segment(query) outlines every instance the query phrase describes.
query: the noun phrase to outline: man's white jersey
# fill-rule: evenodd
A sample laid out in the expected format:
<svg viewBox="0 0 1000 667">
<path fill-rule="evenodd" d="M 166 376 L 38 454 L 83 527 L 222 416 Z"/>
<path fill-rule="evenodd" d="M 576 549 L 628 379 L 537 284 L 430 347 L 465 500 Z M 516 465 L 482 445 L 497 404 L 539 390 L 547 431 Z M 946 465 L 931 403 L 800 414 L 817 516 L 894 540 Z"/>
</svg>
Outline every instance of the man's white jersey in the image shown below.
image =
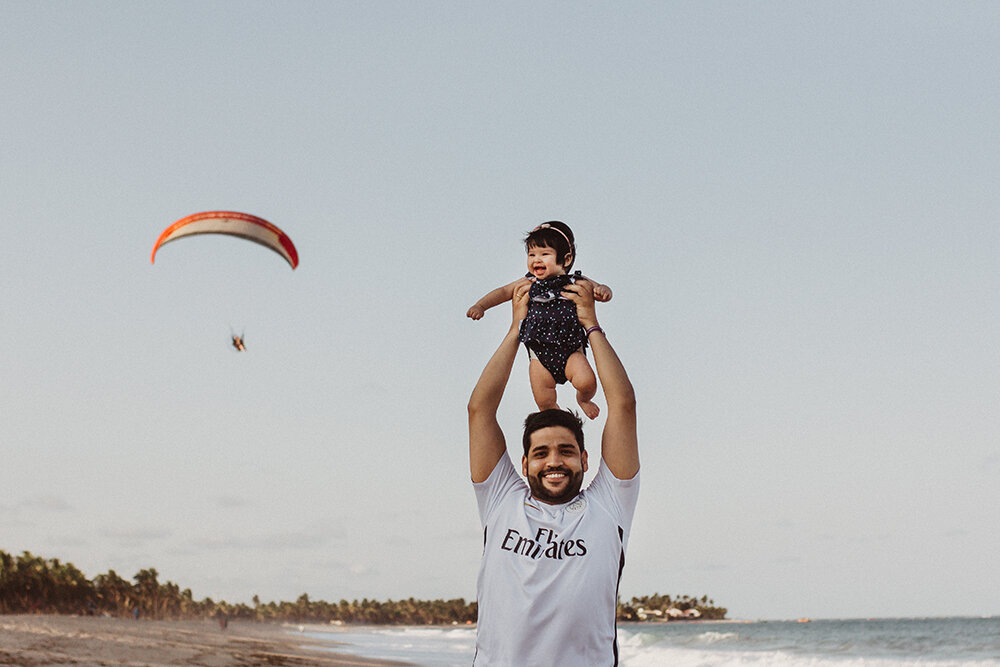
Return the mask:
<svg viewBox="0 0 1000 667">
<path fill-rule="evenodd" d="M 479 666 L 576 667 L 618 665 L 615 618 L 618 588 L 639 487 L 639 474 L 629 480 L 617 480 L 602 463 L 591 484 L 570 502 L 552 506 L 536 500 L 505 453 L 486 481 L 474 485 L 484 532 L 484 551 L 478 579 L 478 627 L 475 665 Z"/>
</svg>

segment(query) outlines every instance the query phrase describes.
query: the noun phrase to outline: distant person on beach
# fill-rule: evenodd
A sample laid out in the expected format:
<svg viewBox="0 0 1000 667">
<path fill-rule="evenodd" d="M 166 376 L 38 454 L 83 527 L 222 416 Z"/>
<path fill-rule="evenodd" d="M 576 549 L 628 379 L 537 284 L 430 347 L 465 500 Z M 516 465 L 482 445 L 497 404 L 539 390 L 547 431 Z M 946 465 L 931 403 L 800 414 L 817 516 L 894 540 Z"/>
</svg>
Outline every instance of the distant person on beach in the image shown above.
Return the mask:
<svg viewBox="0 0 1000 667">
<path fill-rule="evenodd" d="M 520 285 L 530 282 L 529 305 L 526 317 L 519 329 L 519 340 L 524 343 L 529 355 L 529 377 L 534 398 L 539 410 L 558 408 L 556 386 L 569 381 L 576 390 L 577 403 L 590 420 L 598 417 L 599 407 L 591 400 L 596 393 L 597 379 L 586 357 L 587 333 L 578 320 L 575 305 L 562 291 L 577 280 L 589 280 L 578 271 L 572 275 L 568 274 L 576 259 L 575 237 L 569 226 L 559 221 L 550 221 L 540 225 L 527 234 L 525 241 L 528 272 L 525 277 L 490 291 L 468 309 L 466 316 L 474 320 L 481 319 L 489 308 L 511 300 L 514 290 Z M 594 282 L 593 294 L 596 301 L 609 301 L 613 295 L 610 287 Z"/>
<path fill-rule="evenodd" d="M 623 366 L 598 323 L 594 305 L 594 285 L 588 281 L 580 281 L 564 288 L 588 337 L 607 404 L 606 422 L 602 436 L 600 469 L 588 487 L 580 491 L 588 463 L 580 418 L 568 411 L 550 409 L 530 414 L 525 421 L 521 471 L 528 483 L 519 476 L 510 458 L 496 414 L 518 350 L 518 329 L 528 310 L 529 284 L 518 284 L 512 296 L 513 320 L 510 329 L 483 371 L 468 403 L 471 474 L 484 533 L 484 548 L 478 579 L 478 629 L 474 665 L 537 665 L 574 667 L 618 664 L 616 617 L 617 592 L 639 488 L 639 463 L 634 390 Z"/>
</svg>

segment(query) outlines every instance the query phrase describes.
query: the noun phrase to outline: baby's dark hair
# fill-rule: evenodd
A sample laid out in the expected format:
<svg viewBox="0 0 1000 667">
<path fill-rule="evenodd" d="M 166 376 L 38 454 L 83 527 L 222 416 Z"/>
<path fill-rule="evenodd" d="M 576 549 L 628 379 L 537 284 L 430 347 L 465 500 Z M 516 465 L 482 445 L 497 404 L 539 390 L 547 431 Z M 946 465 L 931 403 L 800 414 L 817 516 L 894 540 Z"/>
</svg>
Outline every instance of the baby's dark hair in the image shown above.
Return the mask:
<svg viewBox="0 0 1000 667">
<path fill-rule="evenodd" d="M 550 221 L 541 224 L 526 235 L 524 242 L 526 251 L 533 247 L 546 247 L 555 249 L 557 262 L 563 266 L 568 254 L 571 258 L 569 264 L 566 268 L 567 273 L 572 266 L 576 258 L 574 234 L 569 226 L 560 221 Z"/>
</svg>

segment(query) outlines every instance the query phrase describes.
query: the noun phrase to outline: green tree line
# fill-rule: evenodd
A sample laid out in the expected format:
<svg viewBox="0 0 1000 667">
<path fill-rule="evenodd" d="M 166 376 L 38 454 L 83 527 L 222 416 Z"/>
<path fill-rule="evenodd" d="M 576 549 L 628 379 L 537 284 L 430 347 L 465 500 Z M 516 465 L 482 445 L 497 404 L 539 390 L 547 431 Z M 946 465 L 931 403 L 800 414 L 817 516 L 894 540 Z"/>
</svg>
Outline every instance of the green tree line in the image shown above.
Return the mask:
<svg viewBox="0 0 1000 667">
<path fill-rule="evenodd" d="M 142 569 L 128 581 L 112 570 L 89 579 L 72 564 L 36 556 L 26 551 L 17 557 L 0 550 L 0 614 L 27 613 L 112 615 L 162 619 L 193 619 L 223 616 L 227 618 L 269 622 L 426 625 L 431 624 L 475 623 L 477 616 L 477 604 L 463 599 L 425 601 L 411 598 L 395 601 L 358 600 L 333 602 L 311 600 L 306 593 L 293 602 L 261 602 L 258 596 L 253 596 L 252 606 L 243 603 L 233 604 L 208 598 L 196 600 L 190 590 L 169 581 L 161 583 L 156 569 Z M 638 609 L 697 608 L 705 618 L 724 618 L 726 610 L 717 608 L 704 595 L 701 599 L 655 595 L 632 599 L 629 604 L 618 604 L 619 620 L 639 620 Z"/>
</svg>

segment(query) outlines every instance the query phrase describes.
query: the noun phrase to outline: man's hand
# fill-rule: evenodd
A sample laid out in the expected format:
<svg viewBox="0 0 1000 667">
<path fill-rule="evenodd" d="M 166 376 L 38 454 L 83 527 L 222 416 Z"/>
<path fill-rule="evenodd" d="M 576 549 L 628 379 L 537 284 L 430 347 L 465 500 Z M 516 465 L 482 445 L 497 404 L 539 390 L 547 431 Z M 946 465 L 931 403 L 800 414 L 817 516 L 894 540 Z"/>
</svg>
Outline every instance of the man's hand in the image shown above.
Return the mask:
<svg viewBox="0 0 1000 667">
<path fill-rule="evenodd" d="M 587 329 L 598 325 L 596 314 L 595 302 L 594 283 L 587 280 L 579 280 L 572 284 L 568 285 L 563 288 L 563 293 L 566 298 L 574 302 L 576 306 L 578 319 L 583 327 Z"/>
<path fill-rule="evenodd" d="M 514 284 L 512 299 L 512 308 L 513 324 L 519 326 L 521 321 L 524 320 L 527 314 L 529 299 L 529 293 L 532 281 L 526 278 L 524 278 Z"/>
</svg>

